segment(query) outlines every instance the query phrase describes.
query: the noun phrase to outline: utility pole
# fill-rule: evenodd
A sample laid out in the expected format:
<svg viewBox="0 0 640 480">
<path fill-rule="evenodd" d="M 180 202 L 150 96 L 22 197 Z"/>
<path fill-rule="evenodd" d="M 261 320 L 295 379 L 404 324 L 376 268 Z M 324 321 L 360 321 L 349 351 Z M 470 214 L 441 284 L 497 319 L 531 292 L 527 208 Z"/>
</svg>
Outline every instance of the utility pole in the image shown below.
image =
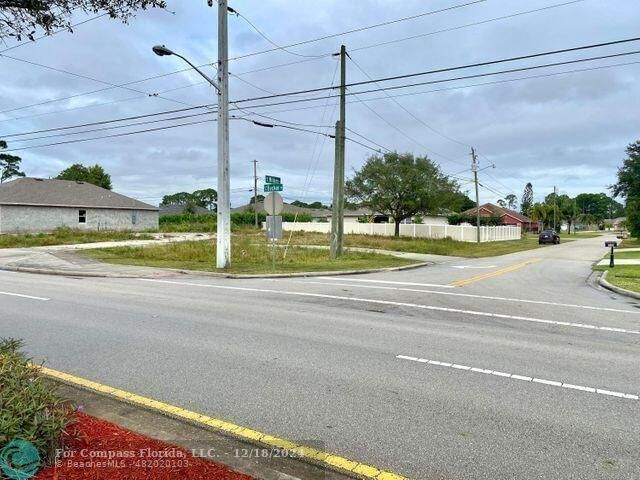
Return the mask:
<svg viewBox="0 0 640 480">
<path fill-rule="evenodd" d="M 228 55 L 228 17 L 227 0 L 218 0 L 218 60 L 217 83 L 219 87 L 217 124 L 218 130 L 217 140 L 218 158 L 218 201 L 217 224 L 217 249 L 216 264 L 218 269 L 225 269 L 231 266 L 230 180 L 229 173 L 229 99 L 228 88 L 229 84 Z"/>
<path fill-rule="evenodd" d="M 255 227 L 258 228 L 258 219 L 257 198 L 257 183 L 258 179 L 257 174 L 257 163 L 258 161 L 254 159 L 255 160 L 252 160 L 254 171 L 254 203 L 255 223 Z"/>
<path fill-rule="evenodd" d="M 472 164 L 472 170 L 474 174 L 475 191 L 477 212 L 476 213 L 476 219 L 477 223 L 476 228 L 477 236 L 477 243 L 480 243 L 481 239 L 480 234 L 480 205 L 479 200 L 478 177 L 478 169 L 477 156 L 473 147 L 471 148 Z"/>
<path fill-rule="evenodd" d="M 332 231 L 330 249 L 330 258 L 337 258 L 343 255 L 344 239 L 343 240 L 344 228 L 344 188 L 345 166 L 346 121 L 345 117 L 346 113 L 346 48 L 343 44 L 340 51 L 341 73 L 340 96 L 340 119 L 336 124 L 336 139 L 334 177 L 333 205 L 332 218 Z"/>
<path fill-rule="evenodd" d="M 557 206 L 557 201 L 556 186 L 554 186 L 553 194 L 554 202 L 554 231 L 557 231 L 556 212 Z"/>
</svg>

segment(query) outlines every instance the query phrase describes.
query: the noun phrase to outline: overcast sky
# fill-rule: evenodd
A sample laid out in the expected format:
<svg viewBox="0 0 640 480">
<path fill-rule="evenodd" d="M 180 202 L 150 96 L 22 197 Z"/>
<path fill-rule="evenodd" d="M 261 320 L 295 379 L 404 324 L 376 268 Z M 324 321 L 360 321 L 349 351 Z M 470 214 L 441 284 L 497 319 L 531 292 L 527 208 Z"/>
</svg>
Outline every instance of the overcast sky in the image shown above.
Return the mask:
<svg viewBox="0 0 640 480">
<path fill-rule="evenodd" d="M 470 190 L 470 144 L 477 148 L 482 168 L 496 164 L 480 173 L 482 203 L 514 192 L 520 199 L 525 182 L 532 181 L 536 199 L 541 199 L 557 185 L 561 193 L 602 192 L 613 182 L 626 145 L 640 138 L 640 63 L 640 54 L 623 57 L 388 91 L 406 110 L 379 92 L 349 98 L 347 117 L 348 137 L 367 143 L 358 134 L 388 149 L 430 156 L 447 173 L 461 177 L 462 190 Z M 331 85 L 338 62 L 331 54 L 344 42 L 353 60 L 371 77 L 378 78 L 634 37 L 640 33 L 640 7 L 637 0 L 586 0 L 510 18 L 454 29 L 469 24 L 557 4 L 564 0 L 489 0 L 465 7 L 291 48 L 231 61 L 230 99 L 234 100 Z M 64 32 L 5 52 L 11 56 L 117 85 L 185 68 L 177 57 L 155 57 L 150 48 L 163 43 L 200 65 L 217 59 L 217 8 L 208 8 L 206 0 L 172 0 L 168 11 L 143 11 L 127 25 L 103 17 L 78 26 L 73 34 Z M 216 102 L 214 91 L 192 72 L 179 73 L 122 88 L 105 89 L 108 85 L 0 56 L 0 136 L 176 109 Z M 73 163 L 100 164 L 112 175 L 114 190 L 156 205 L 164 194 L 216 187 L 216 123 L 200 124 L 116 138 L 22 150 L 23 168 L 29 176 L 50 177 Z M 330 201 L 333 169 L 333 140 L 306 132 L 258 127 L 243 120 L 231 121 L 232 205 L 246 204 L 252 187 L 252 159 L 258 159 L 258 173 L 282 177 L 285 200 Z M 237 0 L 229 3 L 277 44 L 284 45 L 469 2 L 465 0 L 299 0 Z M 323 133 L 336 122 L 335 98 L 311 102 L 249 109 Z M 385 87 L 581 58 L 640 50 L 640 41 L 627 44 L 385 83 Z M 229 16 L 230 58 L 273 48 L 243 18 Z M 22 141 L 7 137 L 10 149 L 203 120 L 199 117 L 68 136 Z M 347 172 L 350 176 L 373 152 L 350 141 L 347 145 Z M 486 85 L 492 82 L 609 65 L 615 67 Z M 368 79 L 353 62 L 347 62 L 349 83 Z M 416 35 L 422 37 L 364 49 L 359 48 Z M 16 43 L 8 39 L 0 51 Z M 74 23 L 92 18 L 78 15 Z M 377 88 L 374 84 L 349 90 Z"/>
</svg>

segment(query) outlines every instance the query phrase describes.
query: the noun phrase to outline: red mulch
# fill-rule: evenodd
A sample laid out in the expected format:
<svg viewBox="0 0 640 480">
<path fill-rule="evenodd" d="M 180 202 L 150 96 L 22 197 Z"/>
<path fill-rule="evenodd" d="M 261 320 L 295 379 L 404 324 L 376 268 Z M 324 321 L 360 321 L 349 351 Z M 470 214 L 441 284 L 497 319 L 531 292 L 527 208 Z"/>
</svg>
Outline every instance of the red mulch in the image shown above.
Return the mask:
<svg viewBox="0 0 640 480">
<path fill-rule="evenodd" d="M 252 480 L 251 477 L 231 471 L 226 467 L 202 458 L 195 457 L 187 450 L 125 430 L 116 425 L 78 412 L 75 429 L 66 442 L 66 458 L 59 454 L 56 464 L 41 471 L 34 479 L 39 480 L 171 480 L 175 479 L 200 480 Z"/>
</svg>

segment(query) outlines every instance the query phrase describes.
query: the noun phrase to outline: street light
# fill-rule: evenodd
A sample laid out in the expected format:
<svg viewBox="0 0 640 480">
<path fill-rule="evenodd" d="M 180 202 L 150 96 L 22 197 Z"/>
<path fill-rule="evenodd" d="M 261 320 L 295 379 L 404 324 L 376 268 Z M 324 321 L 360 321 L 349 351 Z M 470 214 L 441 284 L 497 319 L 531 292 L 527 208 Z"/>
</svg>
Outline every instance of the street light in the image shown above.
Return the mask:
<svg viewBox="0 0 640 480">
<path fill-rule="evenodd" d="M 231 241 L 229 156 L 228 64 L 227 29 L 227 0 L 219 0 L 218 5 L 218 82 L 212 79 L 186 58 L 163 45 L 156 45 L 152 49 L 157 56 L 169 56 L 174 55 L 182 59 L 211 84 L 217 90 L 218 98 L 217 122 L 218 126 L 217 158 L 218 162 L 217 172 L 218 186 L 217 231 L 216 268 L 225 269 L 231 267 Z"/>
<path fill-rule="evenodd" d="M 185 57 L 175 52 L 163 45 L 157 45 L 152 47 L 152 51 L 159 56 L 169 56 L 174 55 L 182 59 L 188 64 L 197 72 L 203 77 L 220 93 L 220 88 L 216 82 L 208 76 L 195 65 Z"/>
</svg>

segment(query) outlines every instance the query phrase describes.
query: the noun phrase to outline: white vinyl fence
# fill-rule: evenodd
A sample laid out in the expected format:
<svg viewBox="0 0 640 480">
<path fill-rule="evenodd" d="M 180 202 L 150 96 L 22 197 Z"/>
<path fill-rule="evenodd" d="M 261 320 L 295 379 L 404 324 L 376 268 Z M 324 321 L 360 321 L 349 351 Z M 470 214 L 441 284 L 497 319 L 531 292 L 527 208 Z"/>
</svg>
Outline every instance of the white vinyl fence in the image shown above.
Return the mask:
<svg viewBox="0 0 640 480">
<path fill-rule="evenodd" d="M 476 242 L 476 227 L 468 225 L 400 224 L 400 236 L 439 239 L 448 237 L 454 240 L 468 242 Z M 521 228 L 517 226 L 481 226 L 480 231 L 481 242 L 516 240 L 521 239 Z M 395 225 L 391 223 L 351 223 L 347 222 L 344 226 L 344 234 L 361 234 L 370 235 L 393 236 Z M 283 222 L 283 230 L 326 233 L 331 233 L 331 223 L 309 222 Z"/>
</svg>

